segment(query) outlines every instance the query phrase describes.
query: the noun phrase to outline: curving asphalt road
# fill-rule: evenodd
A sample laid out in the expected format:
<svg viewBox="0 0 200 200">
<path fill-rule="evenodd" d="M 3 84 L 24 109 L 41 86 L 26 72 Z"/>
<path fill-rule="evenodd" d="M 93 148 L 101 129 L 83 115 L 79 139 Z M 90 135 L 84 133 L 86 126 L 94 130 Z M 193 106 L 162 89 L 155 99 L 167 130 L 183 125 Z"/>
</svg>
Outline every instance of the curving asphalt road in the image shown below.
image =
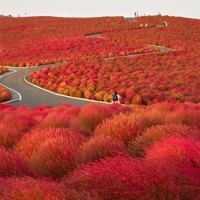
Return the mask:
<svg viewBox="0 0 200 200">
<path fill-rule="evenodd" d="M 63 104 L 69 104 L 77 106 L 83 106 L 89 104 L 93 102 L 74 99 L 69 98 L 55 95 L 53 95 L 40 89 L 26 83 L 25 84 L 24 77 L 28 74 L 29 74 L 33 71 L 38 70 L 44 68 L 44 66 L 39 66 L 41 67 L 22 68 L 16 69 L 16 72 L 8 75 L 1 78 L 1 83 L 6 86 L 15 90 L 21 94 L 22 98 L 20 101 L 19 96 L 15 92 L 11 91 L 12 95 L 16 100 L 17 101 L 8 103 L 14 106 L 25 106 L 34 107 L 46 105 L 57 106 Z"/>
<path fill-rule="evenodd" d="M 78 106 L 82 106 L 93 103 L 98 103 L 96 102 L 92 102 L 92 101 L 84 99 L 75 99 L 68 97 L 64 97 L 56 95 L 54 95 L 50 93 L 35 87 L 29 84 L 28 84 L 24 81 L 24 77 L 34 71 L 37 70 L 43 69 L 46 65 L 42 65 L 42 66 L 26 68 L 10 68 L 11 72 L 7 74 L 0 77 L 1 83 L 3 85 L 9 88 L 13 98 L 10 102 L 6 102 L 14 106 L 25 106 L 34 107 L 48 105 L 53 106 L 57 106 L 63 104 L 68 104 Z M 160 52 L 165 52 L 174 51 L 173 49 L 167 48 L 162 46 L 150 45 L 159 48 Z M 92 34 L 94 35 L 89 35 L 86 37 L 96 37 L 100 38 L 102 36 L 99 34 Z M 125 57 L 132 57 L 142 55 L 144 54 L 134 54 L 132 55 L 122 56 Z M 114 57 L 109 57 L 111 58 L 103 58 L 106 60 L 112 59 Z M 54 66 L 55 64 L 53 65 L 47 65 L 50 66 Z M 98 102 L 99 103 L 103 104 L 103 102 Z M 155 53 L 159 53 L 157 52 L 152 52 Z M 148 54 L 150 53 L 145 53 Z"/>
</svg>

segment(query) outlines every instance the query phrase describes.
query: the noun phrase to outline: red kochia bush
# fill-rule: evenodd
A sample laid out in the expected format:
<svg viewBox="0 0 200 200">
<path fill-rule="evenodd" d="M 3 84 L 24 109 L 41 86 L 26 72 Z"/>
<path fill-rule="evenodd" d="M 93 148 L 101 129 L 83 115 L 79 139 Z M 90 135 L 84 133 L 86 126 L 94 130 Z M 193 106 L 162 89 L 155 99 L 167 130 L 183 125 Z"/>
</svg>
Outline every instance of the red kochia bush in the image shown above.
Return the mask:
<svg viewBox="0 0 200 200">
<path fill-rule="evenodd" d="M 178 109 L 173 112 L 168 114 L 166 117 L 167 122 L 169 123 L 184 124 L 192 126 L 196 126 L 196 127 L 200 128 L 200 112 L 195 105 L 190 107 L 189 106 L 184 108 L 184 106 L 180 106 Z"/>
<path fill-rule="evenodd" d="M 8 89 L 7 89 L 1 85 L 0 86 L 0 103 L 3 102 L 11 100 L 12 97 L 11 94 Z"/>
<path fill-rule="evenodd" d="M 122 105 L 117 103 L 113 103 L 113 104 L 107 106 L 108 109 L 114 114 L 124 113 L 128 113 L 132 111 L 131 107 Z"/>
<path fill-rule="evenodd" d="M 33 173 L 30 167 L 25 162 L 12 152 L 10 151 L 8 151 L 2 148 L 0 148 L 0 176 L 21 176 L 26 175 L 30 176 L 34 174 Z"/>
<path fill-rule="evenodd" d="M 61 177 L 67 173 L 75 167 L 75 163 L 77 151 L 80 144 L 84 141 L 84 137 L 76 132 L 69 129 L 54 129 L 50 129 L 39 130 L 35 130 L 30 133 L 24 136 L 18 144 L 16 148 L 16 152 L 23 158 L 31 164 L 33 168 L 34 168 L 43 175 L 58 178 L 56 177 Z"/>
<path fill-rule="evenodd" d="M 136 137 L 139 130 L 139 127 L 137 123 L 133 114 L 120 114 L 115 116 L 114 116 L 110 119 L 105 120 L 105 121 L 98 126 L 97 127 L 94 132 L 94 135 L 100 135 L 109 136 L 117 140 L 119 140 L 125 143 L 126 145 L 132 138 Z"/>
<path fill-rule="evenodd" d="M 151 161 L 153 160 L 156 164 L 158 169 L 162 174 L 166 173 L 173 183 L 178 187 L 181 199 L 200 199 L 200 189 L 199 191 L 200 183 L 200 170 L 199 172 L 200 164 L 200 141 L 193 139 L 183 138 L 176 136 L 171 136 L 162 141 L 157 143 L 151 148 L 147 151 L 147 159 Z"/>
<path fill-rule="evenodd" d="M 200 130 L 196 128 L 193 128 L 189 126 L 180 124 L 171 124 L 169 125 L 159 125 L 149 128 L 143 133 L 134 140 L 129 143 L 129 146 L 132 151 L 134 155 L 139 156 L 145 156 L 146 152 L 146 150 L 150 147 L 155 143 L 162 140 L 167 137 L 172 136 L 178 136 L 190 138 L 195 138 L 200 139 Z"/>
<path fill-rule="evenodd" d="M 148 128 L 159 124 L 163 124 L 165 123 L 165 119 L 164 114 L 155 109 L 148 109 L 146 110 L 140 110 L 139 112 L 135 112 L 135 120 L 137 121 L 138 125 L 140 128 L 140 132 L 141 132 Z"/>
<path fill-rule="evenodd" d="M 36 180 L 32 178 L 28 177 L 20 178 L 16 178 L 12 177 L 14 178 L 0 178 L 0 199 L 5 200 L 37 200 L 41 199 L 48 200 L 65 200 L 67 199 L 65 194 L 57 182 L 49 181 L 51 180 Z"/>
<path fill-rule="evenodd" d="M 80 163 L 94 162 L 94 161 L 107 157 L 114 157 L 120 155 L 129 155 L 129 153 L 126 146 L 123 143 L 123 142 L 116 140 L 109 136 L 99 135 L 93 137 L 84 143 L 83 144 L 80 148 L 79 151 L 78 159 Z"/>
<path fill-rule="evenodd" d="M 107 135 L 120 140 L 124 142 L 126 144 L 132 139 L 136 138 L 141 132 L 147 128 L 155 125 L 164 123 L 164 119 L 163 115 L 155 110 L 151 110 L 153 111 L 144 111 L 136 112 L 128 114 L 120 114 L 111 118 L 112 119 L 105 120 L 103 123 L 98 126 L 94 132 L 95 135 Z"/>
<path fill-rule="evenodd" d="M 155 145 L 147 151 L 147 157 L 152 159 L 163 160 L 169 160 L 170 162 L 170 159 L 175 158 L 179 160 L 183 163 L 190 163 L 192 166 L 200 168 L 200 141 L 195 139 L 181 138 L 183 137 L 177 136 L 172 136 L 167 138 L 162 141 L 155 143 Z"/>
<path fill-rule="evenodd" d="M 48 114 L 38 125 L 39 128 L 66 128 L 70 126 L 70 122 L 71 118 L 70 116 L 65 115 L 65 113 L 59 112 L 52 112 Z"/>
<path fill-rule="evenodd" d="M 107 108 L 109 107 L 97 104 L 91 104 L 83 107 L 80 112 L 78 118 L 78 122 L 77 120 L 76 125 L 81 127 L 87 131 L 91 132 L 95 129 L 97 125 L 103 121 L 105 119 L 111 116 L 112 114 L 112 112 Z"/>
<path fill-rule="evenodd" d="M 102 200 L 108 200 L 113 199 L 118 200 L 127 199 L 131 200 L 152 199 L 175 199 L 175 195 L 176 191 L 172 189 L 167 181 L 167 179 L 163 179 L 159 173 L 154 166 L 142 159 L 130 159 L 122 157 L 117 157 L 113 158 L 108 158 L 92 164 L 84 166 L 83 168 L 75 170 L 70 176 L 65 178 L 62 184 L 67 188 L 75 189 L 81 193 L 82 190 L 93 191 L 97 193 Z"/>
<path fill-rule="evenodd" d="M 29 116 L 24 116 L 17 113 L 17 110 L 16 112 L 12 112 L 4 115 L 1 121 L 0 126 L 0 145 L 4 146 L 6 148 L 10 148 L 14 146 L 27 131 L 31 129 L 34 125 L 34 120 Z"/>
</svg>

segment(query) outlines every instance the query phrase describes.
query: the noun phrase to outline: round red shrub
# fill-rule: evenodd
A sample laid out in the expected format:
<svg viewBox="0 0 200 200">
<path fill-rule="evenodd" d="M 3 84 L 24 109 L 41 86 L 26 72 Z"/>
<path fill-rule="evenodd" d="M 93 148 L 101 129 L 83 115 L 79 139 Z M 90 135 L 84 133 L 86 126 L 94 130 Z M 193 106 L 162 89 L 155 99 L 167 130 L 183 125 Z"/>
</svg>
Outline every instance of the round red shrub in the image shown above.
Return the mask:
<svg viewBox="0 0 200 200">
<path fill-rule="evenodd" d="M 165 160 L 174 158 L 178 159 L 183 163 L 187 163 L 188 161 L 192 165 L 196 167 L 200 167 L 200 141 L 199 141 L 195 139 L 182 138 L 181 136 L 171 136 L 159 142 L 155 143 L 153 147 L 148 149 L 147 154 L 147 158 L 156 159 L 163 159 Z"/>
<path fill-rule="evenodd" d="M 131 107 L 122 105 L 120 104 L 114 103 L 112 104 L 107 106 L 107 110 L 108 108 L 112 113 L 116 115 L 116 114 L 123 113 L 130 113 L 132 111 Z"/>
<path fill-rule="evenodd" d="M 0 128 L 0 145 L 4 146 L 6 148 L 12 148 L 21 138 L 24 134 L 32 128 L 35 124 L 34 120 L 31 117 L 27 116 L 23 116 L 19 114 L 15 111 L 16 112 L 11 112 L 7 114 L 4 115 L 2 121 L 1 119 Z"/>
<path fill-rule="evenodd" d="M 32 167 L 42 174 L 46 176 L 53 177 L 61 177 L 66 174 L 74 168 L 76 163 L 75 164 L 77 152 L 80 145 L 84 140 L 84 137 L 78 133 L 69 129 L 56 129 L 48 128 L 50 129 L 37 130 L 37 129 L 26 135 L 21 139 L 17 146 L 15 151 L 23 158 L 30 163 Z"/>
<path fill-rule="evenodd" d="M 200 189 L 199 191 L 200 183 L 200 173 L 199 169 L 200 165 L 200 143 L 198 140 L 194 139 L 183 138 L 176 136 L 172 136 L 167 138 L 162 141 L 156 143 L 149 149 L 148 149 L 146 158 L 150 161 L 154 161 L 157 166 L 157 168 L 162 174 L 166 174 L 174 185 L 178 188 L 179 192 L 180 199 L 198 199 L 200 196 Z"/>
<path fill-rule="evenodd" d="M 105 119 L 111 116 L 112 114 L 107 108 L 107 107 L 102 105 L 96 104 L 92 104 L 82 107 L 82 108 L 79 114 L 78 119 L 76 125 L 90 132 L 94 131 L 94 130 L 98 124 L 99 124 Z"/>
<path fill-rule="evenodd" d="M 120 141 L 116 140 L 111 137 L 102 135 L 98 135 L 93 137 L 81 145 L 80 149 L 79 150 L 78 159 L 79 163 L 84 163 L 93 162 L 97 160 L 99 160 L 106 157 L 113 157 L 121 155 L 125 155 L 123 156 L 129 155 L 129 153 L 126 146 Z"/>
<path fill-rule="evenodd" d="M 148 109 L 146 110 L 140 110 L 136 112 L 135 113 L 135 120 L 137 121 L 138 125 L 140 128 L 140 132 L 141 132 L 148 128 L 156 125 L 163 124 L 165 123 L 165 117 L 164 113 L 159 112 L 159 110 L 155 109 Z"/>
<path fill-rule="evenodd" d="M 108 136 L 114 139 L 119 140 L 125 143 L 126 145 L 132 138 L 136 137 L 139 130 L 139 127 L 136 121 L 135 120 L 135 116 L 132 114 L 124 114 L 120 113 L 119 115 L 114 116 L 110 119 L 105 120 L 95 129 L 94 133 L 95 137 L 97 135 L 101 135 Z"/>
<path fill-rule="evenodd" d="M 145 156 L 147 149 L 157 142 L 162 140 L 167 137 L 172 136 L 178 136 L 190 138 L 195 138 L 200 139 L 200 130 L 196 128 L 196 129 L 189 126 L 184 125 L 180 124 L 172 124 L 168 125 L 157 125 L 149 128 L 134 140 L 129 143 L 129 147 L 134 155 L 137 156 Z"/>
<path fill-rule="evenodd" d="M 22 176 L 26 175 L 27 176 L 31 176 L 35 174 L 33 172 L 26 162 L 21 159 L 16 155 L 13 152 L 5 150 L 6 149 L 0 148 L 0 176 Z"/>
<path fill-rule="evenodd" d="M 121 157 L 116 157 L 114 158 L 110 158 L 104 159 L 98 162 L 87 165 L 83 167 L 72 172 L 70 176 L 64 179 L 63 184 L 66 188 L 74 189 L 80 192 L 83 190 L 89 191 L 93 191 L 97 193 L 101 199 L 105 200 L 116 199 L 114 200 L 123 199 L 133 199 L 137 200 L 144 199 L 175 199 L 176 195 L 176 190 L 170 187 L 170 183 L 167 182 L 167 179 L 163 178 L 162 176 L 151 163 L 144 160 L 136 159 L 132 159 Z"/>
<path fill-rule="evenodd" d="M 191 126 L 194 126 L 200 128 L 200 111 L 195 109 L 195 107 L 185 107 L 181 106 L 173 112 L 169 113 L 166 116 L 166 122 L 168 123 L 179 124 L 183 124 Z"/>
<path fill-rule="evenodd" d="M 57 112 L 53 111 L 55 112 L 50 112 L 38 125 L 37 127 L 40 128 L 67 128 L 70 126 L 71 116 L 69 115 L 64 114 L 66 113 L 61 112 Z"/>
</svg>

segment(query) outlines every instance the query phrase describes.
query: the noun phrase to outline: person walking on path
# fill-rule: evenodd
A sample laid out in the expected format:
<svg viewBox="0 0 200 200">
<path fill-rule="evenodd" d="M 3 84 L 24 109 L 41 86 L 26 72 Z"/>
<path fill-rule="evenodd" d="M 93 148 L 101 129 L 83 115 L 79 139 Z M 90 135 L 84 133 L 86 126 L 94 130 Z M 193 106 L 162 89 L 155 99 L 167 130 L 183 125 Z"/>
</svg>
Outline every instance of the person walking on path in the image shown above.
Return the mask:
<svg viewBox="0 0 200 200">
<path fill-rule="evenodd" d="M 168 26 L 168 24 L 165 20 L 164 22 L 164 25 L 167 26 Z"/>
<path fill-rule="evenodd" d="M 115 91 L 114 95 L 113 96 L 112 103 L 119 103 L 120 105 L 120 98 L 121 98 L 119 94 Z"/>
</svg>

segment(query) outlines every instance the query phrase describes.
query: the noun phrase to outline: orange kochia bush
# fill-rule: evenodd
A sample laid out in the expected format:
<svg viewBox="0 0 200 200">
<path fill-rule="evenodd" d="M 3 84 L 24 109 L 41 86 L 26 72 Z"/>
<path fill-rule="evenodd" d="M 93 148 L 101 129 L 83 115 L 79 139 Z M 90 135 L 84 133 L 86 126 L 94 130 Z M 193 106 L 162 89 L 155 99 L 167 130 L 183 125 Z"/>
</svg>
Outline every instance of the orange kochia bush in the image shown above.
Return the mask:
<svg viewBox="0 0 200 200">
<path fill-rule="evenodd" d="M 0 66 L 0 75 L 5 73 L 8 72 L 8 68 L 3 66 Z"/>
<path fill-rule="evenodd" d="M 7 89 L 4 87 L 0 85 L 0 104 L 2 102 L 11 100 L 11 94 L 8 89 Z"/>
<path fill-rule="evenodd" d="M 0 86 L 0 103 L 6 101 L 10 100 L 11 98 L 11 94 L 8 89 L 7 89 L 1 85 Z M 4 74 L 4 73 L 8 72 L 8 68 L 3 66 L 0 66 L 0 75 Z"/>
</svg>

